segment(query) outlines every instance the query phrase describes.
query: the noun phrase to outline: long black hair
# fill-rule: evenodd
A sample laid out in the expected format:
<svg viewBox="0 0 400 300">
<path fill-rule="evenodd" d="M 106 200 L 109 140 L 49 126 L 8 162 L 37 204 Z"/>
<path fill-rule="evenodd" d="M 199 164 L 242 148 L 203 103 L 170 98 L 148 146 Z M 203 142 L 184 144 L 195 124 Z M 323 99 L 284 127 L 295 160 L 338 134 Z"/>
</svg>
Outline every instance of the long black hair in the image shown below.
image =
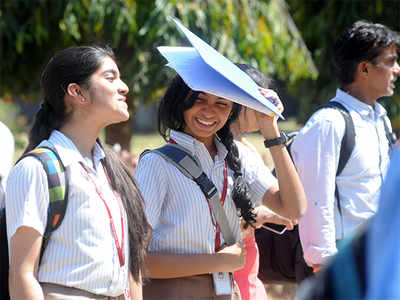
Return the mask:
<svg viewBox="0 0 400 300">
<path fill-rule="evenodd" d="M 229 167 L 234 173 L 234 184 L 231 196 L 240 215 L 247 222 L 251 224 L 255 222 L 255 215 L 253 212 L 253 207 L 250 196 L 248 184 L 244 179 L 241 167 L 241 162 L 239 158 L 239 151 L 234 141 L 230 126 L 238 117 L 242 106 L 234 102 L 233 105 L 231 115 L 225 124 L 216 134 L 228 151 L 225 161 Z M 178 74 L 172 81 L 160 103 L 158 113 L 158 128 L 161 135 L 168 142 L 170 130 L 183 131 L 185 127 L 184 116 L 184 112 L 193 106 L 200 92 L 191 90 Z"/>
<path fill-rule="evenodd" d="M 107 47 L 91 46 L 81 46 L 64 49 L 50 59 L 43 72 L 41 78 L 41 83 L 44 96 L 43 102 L 40 109 L 37 113 L 29 137 L 29 143 L 25 151 L 25 153 L 37 147 L 40 142 L 49 138 L 52 131 L 58 129 L 68 122 L 71 114 L 67 109 L 65 101 L 65 96 L 68 85 L 74 83 L 90 88 L 90 78 L 100 67 L 105 57 L 109 57 L 115 60 L 114 54 L 111 48 Z M 135 280 L 138 281 L 140 277 L 140 271 L 144 265 L 144 259 L 149 238 L 150 232 L 150 227 L 145 216 L 143 206 L 143 200 L 136 183 L 132 177 L 128 169 L 122 162 L 113 150 L 104 145 L 105 156 L 104 163 L 113 187 L 120 195 L 128 217 L 130 257 L 130 270 Z"/>
</svg>

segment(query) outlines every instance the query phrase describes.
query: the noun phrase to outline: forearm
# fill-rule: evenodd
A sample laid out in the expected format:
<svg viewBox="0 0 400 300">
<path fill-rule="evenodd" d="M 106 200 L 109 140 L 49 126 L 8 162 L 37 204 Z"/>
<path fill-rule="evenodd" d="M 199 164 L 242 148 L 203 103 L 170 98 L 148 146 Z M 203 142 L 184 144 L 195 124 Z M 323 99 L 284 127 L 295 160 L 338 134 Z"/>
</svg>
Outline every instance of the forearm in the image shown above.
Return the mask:
<svg viewBox="0 0 400 300">
<path fill-rule="evenodd" d="M 304 217 L 300 220 L 299 227 L 299 232 L 306 262 L 310 265 L 324 264 L 328 258 L 332 256 L 337 252 L 336 245 L 336 234 L 334 216 L 333 199 L 329 199 L 332 201 L 317 201 L 312 195 L 310 199 L 310 204 Z"/>
<path fill-rule="evenodd" d="M 136 300 L 141 300 L 143 299 L 142 286 L 142 277 L 140 273 L 139 278 L 138 282 L 134 280 L 132 274 L 129 275 L 130 283 L 130 289 L 131 299 Z"/>
<path fill-rule="evenodd" d="M 283 216 L 292 219 L 300 219 L 300 217 L 304 215 L 307 207 L 307 202 L 303 187 L 293 163 L 284 145 L 271 147 L 270 150 L 275 166 L 278 179 L 279 187 L 280 203 L 284 212 Z"/>
<path fill-rule="evenodd" d="M 39 283 L 33 274 L 16 272 L 11 269 L 10 268 L 9 283 L 10 300 L 16 299 L 15 300 L 21 299 L 30 300 L 40 300 L 44 299 L 43 291 Z M 19 273 L 21 275 L 15 275 Z"/>
<path fill-rule="evenodd" d="M 146 271 L 145 276 L 151 278 L 173 278 L 184 277 L 202 274 L 206 274 L 216 272 L 231 272 L 241 268 L 231 262 L 229 257 L 225 254 L 216 253 L 210 254 L 170 254 L 150 252 L 147 256 L 146 261 Z"/>
</svg>

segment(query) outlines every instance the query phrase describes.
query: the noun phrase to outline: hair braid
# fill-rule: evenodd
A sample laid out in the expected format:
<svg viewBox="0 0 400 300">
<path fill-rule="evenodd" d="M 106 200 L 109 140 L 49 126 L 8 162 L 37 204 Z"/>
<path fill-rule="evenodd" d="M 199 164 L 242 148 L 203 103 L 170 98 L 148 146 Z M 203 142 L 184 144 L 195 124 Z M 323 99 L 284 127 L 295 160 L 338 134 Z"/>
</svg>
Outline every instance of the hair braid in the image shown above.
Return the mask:
<svg viewBox="0 0 400 300">
<path fill-rule="evenodd" d="M 219 130 L 217 134 L 228 151 L 227 155 L 225 159 L 228 165 L 234 172 L 234 183 L 232 193 L 232 198 L 238 211 L 239 211 L 239 216 L 243 218 L 246 222 L 251 225 L 256 222 L 255 218 L 256 216 L 249 192 L 249 187 L 247 183 L 244 179 L 241 169 L 241 162 L 239 158 L 239 154 L 238 149 L 235 143 L 234 144 L 233 136 L 230 130 L 230 123 L 232 122 L 227 122 L 224 127 Z"/>
</svg>

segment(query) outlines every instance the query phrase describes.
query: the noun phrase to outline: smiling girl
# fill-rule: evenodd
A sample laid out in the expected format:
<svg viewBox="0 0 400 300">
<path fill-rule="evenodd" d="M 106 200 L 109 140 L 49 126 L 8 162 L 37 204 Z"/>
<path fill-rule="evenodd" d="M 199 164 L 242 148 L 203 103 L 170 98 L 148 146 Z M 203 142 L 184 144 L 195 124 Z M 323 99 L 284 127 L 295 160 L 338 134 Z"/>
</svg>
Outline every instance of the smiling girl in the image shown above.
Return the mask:
<svg viewBox="0 0 400 300">
<path fill-rule="evenodd" d="M 252 209 L 253 205 L 252 201 L 261 202 L 280 215 L 297 220 L 305 211 L 305 199 L 303 190 L 293 165 L 284 145 L 277 145 L 270 148 L 278 173 L 278 183 L 271 173 L 248 159 L 251 154 L 244 146 L 234 142 L 229 126 L 239 115 L 240 105 L 211 94 L 191 90 L 180 77 L 176 75 L 160 104 L 158 117 L 160 133 L 166 140 L 184 147 L 198 159 L 204 172 L 216 186 L 221 196 L 221 202 L 227 216 L 229 225 L 238 242 L 230 246 L 223 247 L 223 238 L 218 230 L 207 200 L 197 184 L 183 175 L 178 169 L 157 154 L 149 153 L 142 157 L 135 172 L 136 177 L 145 202 L 145 211 L 153 232 L 146 261 L 147 271 L 146 277 L 152 278 L 144 288 L 144 299 L 240 299 L 240 294 L 234 282 L 232 295 L 216 296 L 210 273 L 219 272 L 233 272 L 244 267 L 246 253 L 243 245 L 237 209 L 241 208 L 240 213 L 244 219 L 257 223 Z M 265 139 L 271 140 L 280 136 L 276 120 L 260 113 L 256 113 L 257 121 Z M 280 103 L 277 95 L 272 90 L 263 90 L 264 95 L 273 98 Z"/>
</svg>

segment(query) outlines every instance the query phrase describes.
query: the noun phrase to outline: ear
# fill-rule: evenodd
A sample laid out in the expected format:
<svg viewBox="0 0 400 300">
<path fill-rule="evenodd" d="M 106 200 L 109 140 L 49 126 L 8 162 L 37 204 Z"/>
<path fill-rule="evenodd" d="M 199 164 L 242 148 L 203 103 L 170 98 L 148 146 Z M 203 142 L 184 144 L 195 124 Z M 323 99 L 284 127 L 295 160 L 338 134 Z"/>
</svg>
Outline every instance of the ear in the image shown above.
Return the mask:
<svg viewBox="0 0 400 300">
<path fill-rule="evenodd" d="M 357 69 L 357 73 L 361 76 L 368 76 L 368 72 L 369 68 L 370 67 L 369 62 L 365 61 L 363 61 L 359 63 Z"/>
<path fill-rule="evenodd" d="M 67 87 L 66 94 L 71 97 L 76 101 L 81 102 L 86 102 L 86 99 L 83 94 L 82 89 L 78 84 L 74 83 L 70 83 Z"/>
</svg>

